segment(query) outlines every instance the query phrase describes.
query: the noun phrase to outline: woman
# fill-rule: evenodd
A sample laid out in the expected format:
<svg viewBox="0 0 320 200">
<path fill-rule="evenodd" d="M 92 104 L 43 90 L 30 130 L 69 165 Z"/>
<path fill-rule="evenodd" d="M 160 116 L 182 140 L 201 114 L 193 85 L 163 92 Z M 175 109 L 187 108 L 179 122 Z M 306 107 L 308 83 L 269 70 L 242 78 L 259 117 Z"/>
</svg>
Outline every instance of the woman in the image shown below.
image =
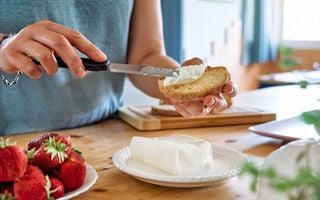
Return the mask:
<svg viewBox="0 0 320 200">
<path fill-rule="evenodd" d="M 71 128 L 88 124 L 104 119 L 115 113 L 122 102 L 123 87 L 125 75 L 106 72 L 86 72 L 79 56 L 86 56 L 98 62 L 103 62 L 106 58 L 105 52 L 111 62 L 175 67 L 180 66 L 177 62 L 165 55 L 162 31 L 160 0 L 88 0 L 72 0 L 68 1 L 62 0 L 35 0 L 31 1 L 23 0 L 0 1 L 0 33 L 17 33 L 13 36 L 0 35 L 4 38 L 0 46 L 0 63 L 1 79 L 14 80 L 18 71 L 22 72 L 19 82 L 15 87 L 7 87 L 3 84 L 0 85 L 0 134 L 8 134 Z M 200 102 L 192 102 L 181 104 L 175 104 L 176 109 L 185 117 L 202 115 L 209 111 L 205 107 L 212 107 L 216 112 L 225 109 L 227 104 L 225 100 L 218 96 L 209 95 Z M 160 99 L 164 98 L 157 88 L 157 78 L 151 77 L 129 75 L 130 79 L 136 87 L 149 95 Z M 70 69 L 59 69 L 54 55 L 61 57 Z M 225 95 L 234 96 L 235 92 L 231 84 L 227 84 L 224 89 Z M 188 63 L 199 64 L 202 60 L 194 59 Z M 41 67 L 31 60 L 40 61 Z"/>
</svg>

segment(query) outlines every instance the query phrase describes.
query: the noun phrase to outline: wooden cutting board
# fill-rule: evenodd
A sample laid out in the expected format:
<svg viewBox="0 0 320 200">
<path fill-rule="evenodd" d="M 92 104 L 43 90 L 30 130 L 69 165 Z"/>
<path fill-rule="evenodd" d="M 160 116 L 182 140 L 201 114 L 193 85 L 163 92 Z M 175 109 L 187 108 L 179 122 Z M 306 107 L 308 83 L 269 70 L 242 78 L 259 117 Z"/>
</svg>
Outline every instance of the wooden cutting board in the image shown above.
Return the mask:
<svg viewBox="0 0 320 200">
<path fill-rule="evenodd" d="M 209 114 L 203 117 L 185 118 L 181 116 L 173 116 L 153 115 L 151 112 L 151 106 L 128 106 L 119 108 L 119 112 L 118 117 L 132 126 L 139 130 L 160 130 L 165 129 L 188 128 L 199 127 L 214 126 L 231 125 L 250 124 L 254 124 L 268 122 L 276 119 L 276 114 L 262 110 L 257 108 L 253 108 L 246 105 L 234 105 L 226 111 L 222 113 L 216 114 Z"/>
</svg>

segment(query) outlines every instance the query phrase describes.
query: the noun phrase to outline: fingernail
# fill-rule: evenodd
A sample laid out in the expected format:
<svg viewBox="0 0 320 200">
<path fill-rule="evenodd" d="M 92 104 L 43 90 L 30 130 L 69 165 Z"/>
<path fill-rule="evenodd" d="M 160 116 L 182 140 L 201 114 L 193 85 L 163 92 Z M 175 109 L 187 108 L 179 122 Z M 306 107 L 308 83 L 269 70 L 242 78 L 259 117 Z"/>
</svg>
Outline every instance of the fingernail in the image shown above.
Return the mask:
<svg viewBox="0 0 320 200">
<path fill-rule="evenodd" d="M 83 67 L 79 67 L 77 71 L 77 76 L 80 78 L 84 77 L 86 75 L 86 71 Z"/>
<path fill-rule="evenodd" d="M 211 98 L 209 102 L 206 104 L 209 106 L 211 106 L 215 104 L 216 100 L 214 97 L 212 98 Z"/>
<path fill-rule="evenodd" d="M 101 59 L 106 60 L 107 58 L 105 54 L 101 52 L 98 54 Z"/>
<path fill-rule="evenodd" d="M 203 104 L 207 106 L 211 106 L 215 104 L 215 98 L 214 97 L 210 98 L 206 98 L 208 97 L 204 98 Z"/>
<path fill-rule="evenodd" d="M 232 93 L 234 89 L 232 85 L 228 84 L 229 85 L 225 85 L 227 86 L 225 87 L 223 92 L 227 94 L 232 94 Z"/>
<path fill-rule="evenodd" d="M 218 100 L 215 96 L 213 99 L 212 97 L 212 101 L 213 101 L 211 105 L 212 106 L 216 106 L 218 104 Z"/>
<path fill-rule="evenodd" d="M 96 58 L 94 58 L 98 60 L 96 61 L 100 60 L 98 61 L 103 61 L 107 60 L 107 56 L 103 53 L 105 52 L 100 51 L 102 50 L 97 49 L 95 55 Z"/>
</svg>

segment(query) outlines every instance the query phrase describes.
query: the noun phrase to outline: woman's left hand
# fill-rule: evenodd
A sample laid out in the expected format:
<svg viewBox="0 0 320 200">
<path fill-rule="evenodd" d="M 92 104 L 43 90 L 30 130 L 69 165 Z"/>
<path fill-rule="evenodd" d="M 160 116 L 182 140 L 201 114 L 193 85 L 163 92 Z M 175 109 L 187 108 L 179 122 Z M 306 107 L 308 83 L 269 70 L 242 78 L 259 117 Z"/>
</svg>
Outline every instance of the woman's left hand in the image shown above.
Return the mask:
<svg viewBox="0 0 320 200">
<path fill-rule="evenodd" d="M 237 92 L 237 87 L 232 82 L 228 82 L 224 87 L 221 93 L 220 93 L 216 95 L 209 95 L 205 96 L 202 100 L 182 103 L 178 103 L 171 99 L 172 104 L 173 104 L 176 109 L 182 116 L 187 117 L 205 116 L 207 114 L 212 111 L 215 112 L 220 112 L 226 109 L 231 105 L 231 101 L 232 97 L 236 96 Z M 192 59 L 187 61 L 183 63 L 183 66 L 190 65 L 196 65 L 203 64 L 202 60 L 198 58 L 194 58 Z"/>
</svg>

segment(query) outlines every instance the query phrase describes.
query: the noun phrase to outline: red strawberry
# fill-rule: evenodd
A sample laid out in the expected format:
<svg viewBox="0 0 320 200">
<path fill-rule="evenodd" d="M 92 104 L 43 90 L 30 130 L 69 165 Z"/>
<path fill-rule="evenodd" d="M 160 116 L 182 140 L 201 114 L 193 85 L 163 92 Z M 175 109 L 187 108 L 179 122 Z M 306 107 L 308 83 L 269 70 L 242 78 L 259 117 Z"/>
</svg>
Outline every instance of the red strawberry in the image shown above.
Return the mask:
<svg viewBox="0 0 320 200">
<path fill-rule="evenodd" d="M 5 142 L 3 138 L 0 138 L 0 182 L 7 182 L 14 181 L 19 178 L 22 177 L 26 170 L 27 162 L 27 157 L 24 153 L 22 149 L 14 144 L 15 143 L 10 143 L 9 139 L 8 138 Z"/>
<path fill-rule="evenodd" d="M 22 200 L 36 200 L 34 199 L 41 200 L 46 200 L 47 198 L 47 193 L 45 188 L 46 184 L 46 180 L 44 175 L 41 170 L 37 167 L 36 166 L 28 165 L 27 168 L 26 172 L 23 177 L 22 177 L 18 180 L 14 182 L 14 193 L 15 199 Z"/>
<path fill-rule="evenodd" d="M 52 177 L 48 178 L 48 176 L 46 177 L 47 179 L 47 183 L 50 183 L 47 186 L 47 190 L 49 191 L 50 197 L 53 197 L 55 199 L 65 196 L 64 195 L 65 190 L 63 185 L 61 181 L 59 179 Z"/>
<path fill-rule="evenodd" d="M 55 138 L 55 142 L 56 141 L 62 140 L 60 141 L 70 147 L 72 146 L 71 143 L 71 139 L 70 135 L 66 134 L 49 133 L 45 133 L 45 134 L 39 136 L 39 137 L 31 139 L 28 143 L 27 149 L 29 150 L 33 149 L 37 150 L 41 147 L 44 142 L 48 141 L 50 137 L 51 137 Z"/>
<path fill-rule="evenodd" d="M 57 135 L 58 134 L 52 133 L 46 133 L 42 135 L 41 135 L 38 137 L 32 139 L 28 142 L 27 146 L 27 150 L 31 150 L 32 149 L 36 150 L 40 148 L 42 145 L 44 141 L 49 139 L 49 137 Z"/>
<path fill-rule="evenodd" d="M 51 136 L 48 141 L 44 142 L 42 146 L 36 151 L 33 158 L 31 162 L 32 164 L 37 166 L 44 171 L 47 172 L 53 169 L 63 163 L 68 156 L 68 152 L 70 151 L 69 147 L 68 147 L 63 143 L 60 140 L 56 142 Z"/>
<path fill-rule="evenodd" d="M 83 162 L 81 163 L 85 163 L 85 160 L 82 156 L 82 152 L 75 148 L 74 148 L 70 150 L 69 155 L 69 160 Z"/>
<path fill-rule="evenodd" d="M 13 184 L 12 182 L 8 183 L 4 183 L 0 184 L 0 199 L 3 200 L 14 200 Z"/>
<path fill-rule="evenodd" d="M 54 137 L 56 142 L 61 141 L 61 143 L 63 143 L 68 147 L 70 147 L 70 150 L 72 146 L 71 139 L 70 135 L 66 134 L 58 134 Z"/>
<path fill-rule="evenodd" d="M 80 155 L 73 150 L 71 150 L 70 153 L 69 158 L 62 164 L 58 167 L 57 172 L 57 176 L 62 182 L 64 186 L 66 191 L 72 191 L 78 188 L 83 185 L 86 174 L 86 170 L 85 161 Z"/>
</svg>

